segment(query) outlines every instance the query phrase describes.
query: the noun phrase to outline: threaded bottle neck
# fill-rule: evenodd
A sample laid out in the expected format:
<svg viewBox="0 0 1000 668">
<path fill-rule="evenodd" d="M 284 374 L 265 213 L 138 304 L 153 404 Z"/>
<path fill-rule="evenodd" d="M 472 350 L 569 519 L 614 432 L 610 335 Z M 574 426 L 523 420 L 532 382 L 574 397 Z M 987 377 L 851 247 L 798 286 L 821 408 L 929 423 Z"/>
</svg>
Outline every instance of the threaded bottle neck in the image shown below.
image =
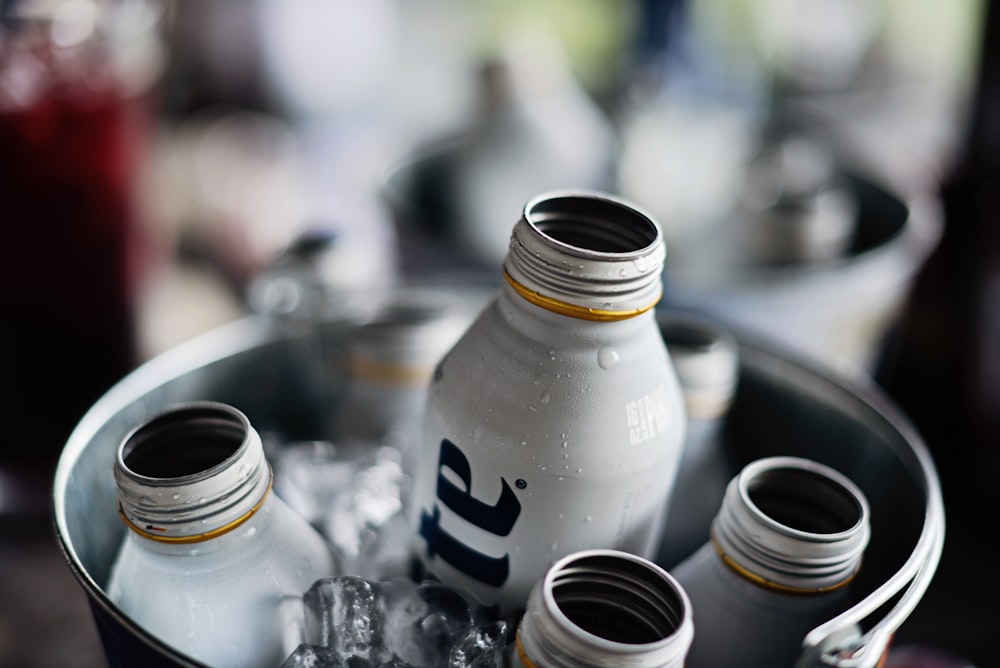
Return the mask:
<svg viewBox="0 0 1000 668">
<path fill-rule="evenodd" d="M 717 419 L 726 413 L 734 397 L 739 375 L 739 355 L 735 337 L 724 327 L 705 317 L 691 313 L 667 310 L 657 312 L 657 320 L 661 335 L 666 345 L 682 388 L 689 417 L 695 420 L 706 420 Z"/>
<path fill-rule="evenodd" d="M 591 320 L 616 320 L 635 316 L 654 307 L 662 294 L 661 276 L 666 251 L 659 226 L 651 217 L 628 203 L 608 195 L 583 191 L 546 193 L 528 202 L 513 230 L 509 250 L 504 263 L 504 272 L 509 284 L 523 297 L 546 309 L 574 317 Z"/>
<path fill-rule="evenodd" d="M 796 593 L 817 593 L 838 588 L 848 583 L 857 572 L 870 536 L 868 503 L 863 494 L 850 480 L 833 469 L 807 459 L 791 457 L 771 457 L 752 462 L 730 482 L 711 532 L 713 543 L 727 565 L 741 575 L 767 588 Z"/>
<path fill-rule="evenodd" d="M 595 549 L 573 553 L 557 561 L 532 591 L 516 637 L 515 652 L 521 664 L 527 668 L 546 666 L 553 668 L 573 667 L 598 668 L 626 665 L 638 668 L 674 668 L 682 665 L 693 638 L 693 627 L 690 602 L 680 585 L 660 567 L 638 556 L 620 551 Z"/>
<path fill-rule="evenodd" d="M 271 484 L 271 475 L 259 436 L 243 413 L 230 406 L 214 402 L 196 402 L 176 406 L 147 420 L 128 434 L 119 447 L 114 469 L 121 516 L 130 529 L 147 538 L 163 542 L 187 543 L 207 540 L 230 531 L 249 519 L 265 500 Z"/>
</svg>

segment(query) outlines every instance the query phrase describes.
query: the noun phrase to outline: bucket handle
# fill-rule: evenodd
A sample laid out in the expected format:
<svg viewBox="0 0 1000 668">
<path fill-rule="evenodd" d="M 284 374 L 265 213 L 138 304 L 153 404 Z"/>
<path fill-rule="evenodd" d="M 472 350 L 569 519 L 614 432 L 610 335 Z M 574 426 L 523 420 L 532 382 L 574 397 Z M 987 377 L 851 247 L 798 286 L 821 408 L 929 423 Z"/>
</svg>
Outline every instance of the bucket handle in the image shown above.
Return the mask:
<svg viewBox="0 0 1000 668">
<path fill-rule="evenodd" d="M 913 451 L 924 479 L 927 502 L 925 519 L 920 537 L 914 550 L 901 568 L 893 576 L 853 607 L 810 631 L 804 638 L 802 652 L 795 668 L 876 668 L 889 646 L 893 635 L 918 604 L 933 578 L 943 549 L 945 530 L 945 516 L 939 482 L 929 456 L 921 447 Z M 861 622 L 873 614 L 895 595 L 909 586 L 891 610 L 865 634 L 861 632 Z"/>
</svg>

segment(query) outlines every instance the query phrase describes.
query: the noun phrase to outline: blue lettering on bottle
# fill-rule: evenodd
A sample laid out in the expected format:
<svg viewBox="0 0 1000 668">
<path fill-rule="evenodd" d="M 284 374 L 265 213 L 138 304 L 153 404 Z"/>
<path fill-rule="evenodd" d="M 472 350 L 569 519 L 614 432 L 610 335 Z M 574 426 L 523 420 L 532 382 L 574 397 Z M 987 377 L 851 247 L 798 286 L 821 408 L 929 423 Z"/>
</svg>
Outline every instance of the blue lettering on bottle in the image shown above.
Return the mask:
<svg viewBox="0 0 1000 668">
<path fill-rule="evenodd" d="M 497 502 L 491 505 L 474 498 L 471 493 L 472 473 L 468 460 L 458 447 L 448 439 L 442 439 L 439 457 L 436 494 L 438 499 L 459 517 L 488 532 L 500 536 L 509 535 L 521 512 L 521 506 L 515 494 L 506 481 L 501 477 L 502 490 Z M 419 532 L 427 542 L 428 558 L 439 556 L 454 567 L 471 577 L 492 586 L 499 587 L 504 583 L 509 575 L 509 556 L 490 557 L 466 545 L 440 527 L 440 511 L 435 503 L 431 513 L 422 509 Z M 465 485 L 464 490 L 454 484 L 442 474 L 445 467 L 454 472 Z"/>
</svg>

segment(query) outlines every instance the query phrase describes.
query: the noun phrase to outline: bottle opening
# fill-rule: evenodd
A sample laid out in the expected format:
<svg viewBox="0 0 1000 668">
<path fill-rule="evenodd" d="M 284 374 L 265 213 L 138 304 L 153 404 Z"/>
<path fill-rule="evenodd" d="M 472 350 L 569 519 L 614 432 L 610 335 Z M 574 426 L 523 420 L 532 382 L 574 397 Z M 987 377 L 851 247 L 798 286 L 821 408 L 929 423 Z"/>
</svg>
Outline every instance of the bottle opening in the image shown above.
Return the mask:
<svg viewBox="0 0 1000 668">
<path fill-rule="evenodd" d="M 864 517 L 864 510 L 853 493 L 830 478 L 813 471 L 789 468 L 783 468 L 762 472 L 753 479 L 748 488 L 748 494 L 752 503 L 769 518 L 785 526 L 799 531 L 817 534 L 834 534 L 848 531 L 857 525 Z"/>
<path fill-rule="evenodd" d="M 667 345 L 674 348 L 695 352 L 709 350 L 719 342 L 719 334 L 705 326 L 680 320 L 670 320 L 661 322 L 660 329 L 661 335 Z"/>
<path fill-rule="evenodd" d="M 582 557 L 568 563 L 556 574 L 551 586 L 554 600 L 558 608 L 573 624 L 590 634 L 609 641 L 633 645 L 654 643 L 670 636 L 679 628 L 684 618 L 685 603 L 679 594 L 662 575 L 638 562 L 607 556 Z"/>
<path fill-rule="evenodd" d="M 645 250 L 659 238 L 659 230 L 653 221 L 634 209 L 611 200 L 576 196 L 557 196 L 534 202 L 525 212 L 526 220 L 543 235 L 561 244 L 580 250 L 599 253 L 624 254 Z"/>
<path fill-rule="evenodd" d="M 122 446 L 122 460 L 128 469 L 140 476 L 163 479 L 178 478 L 194 475 L 214 468 L 236 454 L 247 437 L 247 426 L 238 415 L 217 407 L 190 407 L 166 413 L 148 422 L 136 430 Z"/>
</svg>

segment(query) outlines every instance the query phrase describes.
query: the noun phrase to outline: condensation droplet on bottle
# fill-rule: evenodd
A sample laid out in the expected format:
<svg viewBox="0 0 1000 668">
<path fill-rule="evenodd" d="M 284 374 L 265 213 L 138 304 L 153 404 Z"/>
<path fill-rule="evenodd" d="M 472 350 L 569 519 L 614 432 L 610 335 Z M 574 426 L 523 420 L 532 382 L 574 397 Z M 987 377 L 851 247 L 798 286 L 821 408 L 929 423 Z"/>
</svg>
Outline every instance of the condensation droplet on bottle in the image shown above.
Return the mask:
<svg viewBox="0 0 1000 668">
<path fill-rule="evenodd" d="M 174 493 L 171 498 L 176 501 L 180 499 L 180 494 L 178 493 Z"/>
<path fill-rule="evenodd" d="M 139 501 L 140 505 L 150 505 L 154 504 L 154 500 L 151 497 L 147 496 L 140 496 Z"/>
<path fill-rule="evenodd" d="M 627 271 L 626 269 L 622 268 L 619 272 L 619 276 L 624 277 L 626 277 L 628 272 Z"/>
<path fill-rule="evenodd" d="M 581 474 L 583 473 L 583 468 L 577 468 L 576 471 L 576 473 Z"/>
<path fill-rule="evenodd" d="M 568 453 L 564 453 L 563 457 L 564 459 L 568 459 L 569 458 L 569 454 Z"/>
<path fill-rule="evenodd" d="M 565 440 L 564 440 L 561 445 L 564 449 L 568 448 L 569 444 L 569 442 Z"/>
<path fill-rule="evenodd" d="M 546 471 L 547 469 L 547 467 L 543 465 L 540 465 L 539 468 L 540 471 Z"/>
<path fill-rule="evenodd" d="M 537 413 L 538 412 L 536 407 L 532 405 L 529 405 L 528 408 L 531 412 Z"/>
<path fill-rule="evenodd" d="M 527 441 L 526 440 L 523 440 L 519 442 L 521 446 L 525 446 L 527 445 Z"/>
<path fill-rule="evenodd" d="M 588 523 L 593 521 L 593 517 L 589 515 L 585 517 L 585 522 L 589 522 Z"/>
<path fill-rule="evenodd" d="M 548 404 L 551 398 L 551 396 L 549 392 L 544 392 L 540 395 L 539 399 L 540 403 L 544 404 Z"/>
<path fill-rule="evenodd" d="M 609 369 L 617 365 L 620 360 L 619 355 L 615 349 L 609 348 L 601 348 L 598 352 L 598 363 L 601 368 L 605 369 Z"/>
<path fill-rule="evenodd" d="M 255 527 L 250 527 L 246 532 L 246 536 L 253 536 L 257 532 L 257 528 Z"/>
<path fill-rule="evenodd" d="M 553 552 L 557 551 L 558 549 L 558 543 L 552 543 L 550 546 L 550 551 Z"/>
</svg>

